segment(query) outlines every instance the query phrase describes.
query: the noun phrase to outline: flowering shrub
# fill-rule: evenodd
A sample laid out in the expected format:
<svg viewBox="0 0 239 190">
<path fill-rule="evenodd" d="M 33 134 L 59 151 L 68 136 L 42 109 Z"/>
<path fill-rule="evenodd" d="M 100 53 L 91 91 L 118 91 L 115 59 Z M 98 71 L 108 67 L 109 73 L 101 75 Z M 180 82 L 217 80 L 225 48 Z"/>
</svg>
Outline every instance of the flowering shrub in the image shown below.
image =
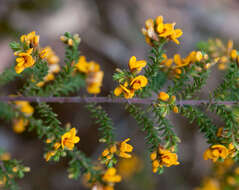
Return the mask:
<svg viewBox="0 0 239 190">
<path fill-rule="evenodd" d="M 170 113 L 180 114 L 190 121 L 198 124 L 199 130 L 204 135 L 209 147 L 202 156 L 206 160 L 223 163 L 230 159 L 235 161 L 239 160 L 238 142 L 239 138 L 238 127 L 239 117 L 236 104 L 238 100 L 239 58 L 238 53 L 233 47 L 233 42 L 229 40 L 227 47 L 218 39 L 199 43 L 197 50 L 191 52 L 183 59 L 178 53 L 169 59 L 163 46 L 171 41 L 179 45 L 179 38 L 183 33 L 181 29 L 175 29 L 176 23 L 165 23 L 161 15 L 154 20 L 149 18 L 146 22 L 142 32 L 151 49 L 151 54 L 148 61 L 132 56 L 129 60 L 128 69 L 116 69 L 112 79 L 116 81 L 116 86 L 108 97 L 95 97 L 100 93 L 104 74 L 97 62 L 90 61 L 77 50 L 81 40 L 78 35 L 67 33 L 59 39 L 65 44 L 65 57 L 63 66 L 59 65 L 59 58 L 50 47 L 41 48 L 39 41 L 40 37 L 34 32 L 21 36 L 19 42 L 11 42 L 10 46 L 16 57 L 16 63 L 11 67 L 6 69 L 0 76 L 0 84 L 3 85 L 20 78 L 25 81 L 22 87 L 13 95 L 6 97 L 7 103 L 0 102 L 0 118 L 12 123 L 14 132 L 19 133 L 35 130 L 37 134 L 45 143 L 45 150 L 44 157 L 46 162 L 58 161 L 63 157 L 69 157 L 69 178 L 78 179 L 81 175 L 86 181 L 87 186 L 95 190 L 112 190 L 116 184 L 123 180 L 120 174 L 127 170 L 118 169 L 118 165 L 122 165 L 134 174 L 136 166 L 129 169 L 132 161 L 141 164 L 140 160 L 131 156 L 134 148 L 129 138 L 117 142 L 113 122 L 104 109 L 96 103 L 124 103 L 126 109 L 136 121 L 146 135 L 145 139 L 148 146 L 153 173 L 161 174 L 165 168 L 183 164 L 177 155 L 180 139 L 174 131 L 174 127 L 167 117 Z M 54 101 L 63 102 L 82 102 L 87 104 L 87 108 L 98 127 L 101 135 L 99 142 L 105 145 L 97 163 L 88 158 L 76 145 L 80 143 L 81 131 L 76 127 L 62 126 L 57 116 L 47 102 Z M 20 162 L 10 158 L 7 153 L 0 150 L 0 185 L 6 188 L 17 189 L 14 179 L 23 177 L 25 172 L 29 172 L 30 168 L 23 166 Z M 225 70 L 225 77 L 221 84 L 212 92 L 207 100 L 198 100 L 197 92 L 204 86 L 211 70 L 216 64 L 220 70 Z M 93 97 L 59 97 L 69 95 L 86 86 L 87 93 L 95 95 Z M 209 116 L 204 111 L 216 113 L 224 122 L 224 126 L 219 128 Z M 212 190 L 215 185 L 215 180 L 209 179 L 205 182 Z M 166 81 L 170 81 L 167 90 L 161 90 Z M 231 184 L 235 184 L 233 179 L 229 180 Z M 29 102 L 36 102 L 33 107 Z"/>
</svg>

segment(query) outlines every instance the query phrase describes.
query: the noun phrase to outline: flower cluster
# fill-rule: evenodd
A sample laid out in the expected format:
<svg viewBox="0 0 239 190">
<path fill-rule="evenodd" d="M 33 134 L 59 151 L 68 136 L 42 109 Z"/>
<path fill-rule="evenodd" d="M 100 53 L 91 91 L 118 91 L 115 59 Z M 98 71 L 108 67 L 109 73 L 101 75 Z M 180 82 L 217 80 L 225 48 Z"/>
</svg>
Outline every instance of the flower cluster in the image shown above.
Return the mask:
<svg viewBox="0 0 239 190">
<path fill-rule="evenodd" d="M 36 32 L 34 31 L 30 32 L 29 34 L 23 35 L 20 37 L 20 41 L 26 45 L 26 46 L 30 47 L 34 47 L 38 46 L 39 42 L 40 36 L 36 35 Z"/>
<path fill-rule="evenodd" d="M 208 41 L 208 50 L 210 55 L 214 60 L 215 63 L 217 63 L 219 71 L 220 70 L 224 70 L 228 68 L 228 63 L 229 65 L 230 61 L 236 61 L 238 64 L 239 62 L 239 58 L 237 50 L 233 49 L 233 44 L 234 44 L 232 40 L 229 40 L 226 45 L 219 39 L 214 39 L 216 40 L 211 39 L 209 40 Z"/>
<path fill-rule="evenodd" d="M 176 23 L 164 23 L 163 16 L 158 16 L 155 20 L 151 19 L 146 20 L 145 24 L 145 28 L 142 29 L 142 32 L 145 37 L 146 41 L 149 45 L 153 46 L 153 42 L 156 41 L 158 42 L 159 41 L 162 39 L 171 40 L 175 42 L 177 44 L 179 44 L 179 42 L 178 38 L 182 36 L 183 33 L 181 29 L 175 29 L 175 27 Z"/>
<path fill-rule="evenodd" d="M 131 98 L 135 95 L 135 91 L 141 90 L 143 88 L 148 84 L 148 80 L 145 76 L 141 75 L 136 76 L 146 65 L 147 64 L 146 61 L 142 60 L 137 61 L 136 57 L 134 56 L 132 56 L 129 61 L 129 64 L 128 64 L 130 71 L 130 73 L 117 69 L 118 73 L 117 73 L 120 77 L 118 80 L 120 84 L 116 89 L 115 87 L 114 94 L 116 96 L 120 96 L 122 93 L 126 99 L 130 99 Z"/>
<path fill-rule="evenodd" d="M 40 38 L 36 33 L 35 31 L 32 32 L 26 35 L 22 35 L 20 38 L 21 44 L 21 50 L 15 52 L 14 55 L 18 57 L 16 59 L 17 65 L 16 63 L 15 69 L 16 73 L 20 74 L 22 72 L 27 68 L 32 67 L 35 63 L 36 62 L 34 58 L 33 57 L 34 51 L 38 45 L 39 43 L 39 38 Z"/>
<path fill-rule="evenodd" d="M 138 156 L 134 155 L 132 157 L 128 159 L 124 159 L 120 160 L 117 167 L 118 171 L 118 172 L 122 177 L 122 178 L 126 179 L 130 179 L 135 174 L 139 172 L 143 169 L 142 161 Z"/>
<path fill-rule="evenodd" d="M 152 152 L 150 156 L 151 160 L 152 160 L 152 164 L 153 172 L 155 173 L 159 171 L 159 168 L 163 168 L 164 166 L 166 167 L 170 167 L 174 165 L 179 165 L 178 158 L 177 154 L 172 152 L 171 150 L 165 149 L 163 147 L 159 146 L 157 151 Z"/>
<path fill-rule="evenodd" d="M 14 55 L 18 57 L 16 58 L 17 66 L 16 64 L 15 69 L 16 73 L 20 74 L 22 72 L 27 68 L 32 67 L 35 63 L 35 61 L 33 57 L 32 56 L 33 48 L 28 49 L 26 52 L 15 52 Z"/>
<path fill-rule="evenodd" d="M 78 62 L 75 66 L 78 71 L 85 74 L 86 76 L 87 89 L 88 93 L 92 94 L 96 94 L 100 93 L 100 87 L 101 89 L 104 73 L 100 68 L 100 65 L 93 61 L 87 62 L 85 56 L 80 56 Z"/>
<path fill-rule="evenodd" d="M 160 63 L 160 67 L 164 72 L 168 73 L 169 77 L 176 78 L 180 78 L 181 75 L 186 74 L 183 72 L 185 72 L 184 68 L 187 67 L 188 67 L 192 64 L 198 62 L 203 62 L 204 64 L 204 69 L 207 69 L 212 65 L 208 63 L 208 55 L 206 54 L 204 54 L 200 51 L 193 51 L 189 53 L 189 55 L 184 58 L 182 58 L 179 54 L 175 54 L 173 58 L 168 58 L 166 54 L 164 54 L 162 55 L 163 59 Z"/>
<path fill-rule="evenodd" d="M 227 146 L 229 147 L 223 146 L 225 145 L 217 144 L 213 145 L 210 147 L 205 151 L 203 156 L 205 160 L 211 159 L 214 162 L 218 161 L 219 159 L 223 159 L 223 160 L 229 157 L 234 157 L 236 152 L 235 149 L 234 145 L 231 143 Z"/>
<path fill-rule="evenodd" d="M 112 183 L 119 182 L 121 181 L 121 177 L 120 176 L 116 174 L 116 169 L 114 168 L 111 168 L 107 169 L 107 170 L 102 177 L 102 180 L 106 182 Z"/>
<path fill-rule="evenodd" d="M 55 142 L 53 146 L 54 150 L 47 152 L 47 154 L 45 156 L 46 161 L 49 161 L 53 155 L 54 156 L 57 152 L 57 151 L 61 146 L 64 151 L 65 147 L 69 150 L 73 150 L 76 143 L 77 143 L 81 140 L 80 139 L 77 135 L 76 137 L 76 130 L 77 129 L 73 128 L 68 131 L 69 132 L 64 133 L 61 137 L 61 142 Z M 51 143 L 51 140 L 49 139 L 47 139 L 46 143 Z"/>
<path fill-rule="evenodd" d="M 177 145 L 180 140 L 175 133 L 172 125 L 166 116 L 171 110 L 175 113 L 179 112 L 192 122 L 196 122 L 209 143 L 222 143 L 211 145 L 204 153 L 204 160 L 210 159 L 214 162 L 232 159 L 238 160 L 238 124 L 232 107 L 217 104 L 216 94 L 227 96 L 230 101 L 238 101 L 238 76 L 239 56 L 237 50 L 233 49 L 233 42 L 229 41 L 226 48 L 218 41 L 206 48 L 191 52 L 184 59 L 177 53 L 172 58 L 168 58 L 163 49 L 165 42 L 172 41 L 179 45 L 179 39 L 183 33 L 181 29 L 175 29 L 175 23 L 164 23 L 163 17 L 159 16 L 155 19 L 149 19 L 145 22 L 145 26 L 142 30 L 148 44 L 153 45 L 150 58 L 151 62 L 147 65 L 146 60 L 139 60 L 133 55 L 129 60 L 127 70 L 117 69 L 113 77 L 118 83 L 113 95 L 130 99 L 137 95 L 140 99 L 131 102 L 147 101 L 147 106 L 141 107 L 119 99 L 115 100 L 109 97 L 110 101 L 126 102 L 126 110 L 131 114 L 146 133 L 146 140 L 150 147 L 153 173 L 161 173 L 164 167 L 169 167 L 180 164 L 176 153 Z M 96 108 L 95 104 L 90 104 L 88 108 L 92 107 L 91 114 L 97 119 L 96 123 L 100 124 L 99 131 L 102 132 L 99 142 L 107 143 L 107 147 L 101 154 L 99 161 L 101 167 L 97 169 L 91 161 L 79 150 L 75 146 L 80 141 L 75 128 L 69 127 L 65 129 L 61 128 L 60 123 L 50 106 L 44 103 L 39 103 L 37 107 L 39 118 L 35 119 L 33 116 L 34 110 L 28 102 L 18 101 L 14 104 L 14 110 L 6 109 L 7 114 L 0 109 L 1 115 L 5 113 L 4 117 L 18 117 L 14 122 L 14 131 L 19 133 L 24 131 L 27 124 L 31 123 L 31 129 L 36 129 L 38 136 L 46 139 L 47 152 L 45 156 L 46 161 L 53 160 L 58 161 L 60 157 L 69 154 L 70 158 L 69 178 L 76 178 L 82 173 L 89 176 L 88 180 L 94 190 L 113 190 L 115 183 L 121 182 L 121 176 L 128 176 L 124 172 L 128 170 L 138 169 L 139 161 L 132 159 L 133 146 L 128 143 L 130 139 L 128 138 L 121 142 L 114 141 L 113 123 L 106 112 Z M 87 90 L 91 95 L 100 93 L 104 74 L 99 65 L 93 61 L 87 61 L 85 56 L 79 56 L 78 46 L 80 41 L 79 36 L 67 33 L 60 38 L 66 45 L 66 51 L 65 66 L 60 74 L 55 75 L 60 72 L 59 59 L 50 47 L 43 48 L 39 47 L 39 36 L 34 32 L 22 36 L 19 43 L 13 43 L 11 46 L 17 56 L 14 75 L 32 67 L 25 77 L 31 76 L 34 84 L 28 83 L 21 90 L 21 94 L 32 96 L 59 96 L 74 93 L 86 82 Z M 207 106 L 208 112 L 216 112 L 225 122 L 225 128 L 218 128 L 204 112 L 186 101 L 187 106 L 180 102 L 180 108 L 176 102 L 176 97 L 188 100 L 193 97 L 193 101 L 199 97 L 194 97 L 196 91 L 202 88 L 208 76 L 208 68 L 217 63 L 221 63 L 220 69 L 224 68 L 227 63 L 231 68 L 219 88 L 211 94 L 207 105 L 202 103 L 201 107 Z M 160 70 L 167 73 L 173 80 L 167 91 L 161 91 L 162 85 L 165 81 L 166 77 Z M 212 181 L 207 182 L 206 189 L 217 189 L 217 184 Z M 124 162 L 124 168 L 119 172 L 116 168 L 121 169 L 117 164 L 121 157 Z M 40 89 L 35 86 L 42 87 L 54 79 L 54 83 L 47 88 Z M 229 175 L 228 183 L 235 184 L 235 178 Z M 154 101 L 150 98 L 157 92 L 159 97 Z M 0 174 L 0 185 L 6 181 Z M 0 160 L 10 159 L 6 156 L 0 155 Z M 17 173 L 19 168 L 15 167 L 10 171 Z M 94 103 L 101 99 L 89 98 Z M 53 91 L 57 89 L 57 94 L 46 91 Z M 139 74 L 147 66 L 143 75 Z M 4 73 L 3 78 L 13 78 L 4 76 L 8 74 Z M 197 105 L 202 101 L 195 101 Z M 212 49 L 214 48 L 221 49 L 220 51 Z M 235 172 L 239 173 L 239 168 Z"/>
<path fill-rule="evenodd" d="M 81 139 L 77 136 L 76 135 L 76 130 L 77 129 L 73 128 L 72 129 L 64 134 L 61 138 L 61 145 L 63 149 L 66 147 L 70 150 L 73 150 L 75 144 L 79 142 L 80 140 Z"/>
<path fill-rule="evenodd" d="M 111 185 L 107 185 L 109 186 L 113 186 L 115 182 L 116 183 L 117 183 L 121 181 L 121 176 L 115 173 L 118 171 L 114 168 L 112 167 L 110 168 L 108 168 L 102 177 L 102 180 L 106 183 Z"/>
<path fill-rule="evenodd" d="M 127 143 L 129 140 L 130 142 L 130 138 L 125 139 L 124 141 L 120 142 L 117 143 L 112 145 L 104 150 L 102 153 L 102 162 L 108 164 L 109 160 L 111 160 L 114 156 L 116 153 L 119 157 L 126 158 L 131 158 L 131 154 L 128 153 L 131 153 L 133 150 L 133 146 Z"/>
<path fill-rule="evenodd" d="M 24 101 L 15 101 L 16 108 L 21 112 L 23 113 L 25 117 L 29 117 L 30 116 L 34 113 L 34 108 L 28 103 L 30 102 Z M 25 118 L 23 117 L 20 117 L 16 118 L 13 122 L 13 128 L 14 132 L 19 133 L 21 133 L 25 131 L 26 127 L 28 124 L 28 120 Z"/>
<path fill-rule="evenodd" d="M 39 54 L 41 59 L 46 59 L 46 60 L 48 64 L 48 71 L 47 75 L 43 78 L 43 81 L 38 82 L 37 85 L 39 87 L 46 85 L 44 84 L 55 79 L 55 74 L 59 73 L 60 71 L 59 58 L 55 53 L 50 46 L 48 46 L 41 50 L 40 54 Z"/>
</svg>

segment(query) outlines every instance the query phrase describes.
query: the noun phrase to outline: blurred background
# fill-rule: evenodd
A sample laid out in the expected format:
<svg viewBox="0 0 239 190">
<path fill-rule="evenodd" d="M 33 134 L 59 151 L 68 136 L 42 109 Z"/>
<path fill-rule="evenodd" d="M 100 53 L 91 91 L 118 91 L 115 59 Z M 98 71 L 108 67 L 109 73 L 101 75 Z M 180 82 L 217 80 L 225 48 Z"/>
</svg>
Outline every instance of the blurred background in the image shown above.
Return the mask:
<svg viewBox="0 0 239 190">
<path fill-rule="evenodd" d="M 105 74 L 101 96 L 108 95 L 113 88 L 112 74 L 117 67 L 126 68 L 130 57 L 134 55 L 140 59 L 146 59 L 150 48 L 145 42 L 141 30 L 147 18 L 154 18 L 159 15 L 163 15 L 166 21 L 177 23 L 176 27 L 182 29 L 184 33 L 180 40 L 180 46 L 170 42 L 167 48 L 167 52 L 170 56 L 178 52 L 184 56 L 195 48 L 196 43 L 201 40 L 218 37 L 224 40 L 233 39 L 236 44 L 239 39 L 239 21 L 239 1 L 233 0 L 123 0 L 0 0 L 0 73 L 6 67 L 14 63 L 14 57 L 8 45 L 10 41 L 16 40 L 21 34 L 36 30 L 41 37 L 40 41 L 42 46 L 50 45 L 63 62 L 64 48 L 58 37 L 65 32 L 79 33 L 82 40 L 80 47 L 81 54 L 86 56 L 88 60 L 94 60 L 100 64 Z M 139 190 L 173 189 L 182 190 L 188 190 L 193 189 L 200 184 L 202 178 L 210 172 L 210 163 L 203 160 L 202 155 L 207 146 L 205 140 L 202 135 L 198 133 L 196 125 L 190 124 L 180 116 L 172 116 L 177 133 L 182 141 L 179 147 L 179 159 L 181 163 L 179 166 L 168 168 L 162 176 L 152 175 L 151 168 L 144 142 L 144 135 L 129 114 L 124 111 L 122 105 L 103 105 L 114 121 L 117 133 L 117 139 L 121 140 L 130 137 L 135 148 L 135 155 L 131 164 L 121 163 L 120 170 L 124 180 L 121 184 L 117 185 L 116 189 Z M 43 157 L 44 149 L 43 143 L 37 139 L 36 134 L 32 133 L 15 134 L 10 125 L 0 121 L 0 146 L 6 149 L 16 159 L 23 160 L 24 164 L 31 167 L 31 172 L 22 180 L 18 180 L 22 190 L 65 190 L 86 189 L 82 180 L 69 180 L 67 176 L 67 159 L 57 163 L 52 162 L 46 163 Z M 78 147 L 95 160 L 104 148 L 98 143 L 97 126 L 93 124 L 87 111 L 82 104 L 54 104 L 53 106 L 63 124 L 69 122 L 78 129 L 78 133 L 81 139 Z M 216 74 L 209 82 L 209 86 L 205 87 L 202 96 L 208 93 L 209 89 L 217 83 L 221 75 Z M 11 93 L 19 84 L 10 84 L 1 95 Z"/>
</svg>

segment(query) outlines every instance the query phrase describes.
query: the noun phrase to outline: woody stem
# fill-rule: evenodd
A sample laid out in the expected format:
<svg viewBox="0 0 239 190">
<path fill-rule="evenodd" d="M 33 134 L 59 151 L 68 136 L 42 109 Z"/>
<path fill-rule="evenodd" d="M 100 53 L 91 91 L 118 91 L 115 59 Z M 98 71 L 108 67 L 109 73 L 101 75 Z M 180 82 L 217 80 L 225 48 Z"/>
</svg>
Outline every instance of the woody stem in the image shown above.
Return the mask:
<svg viewBox="0 0 239 190">
<path fill-rule="evenodd" d="M 17 101 L 22 101 L 35 102 L 42 103 L 40 102 L 59 103 L 119 103 L 140 104 L 151 104 L 157 100 L 158 99 L 152 98 L 144 98 L 146 99 L 141 98 L 137 98 L 127 99 L 122 98 L 102 97 L 26 97 L 22 96 L 16 97 L 1 96 L 0 98 L 0 102 Z M 203 100 L 177 100 L 179 101 L 175 101 L 176 105 L 198 105 L 212 103 L 220 104 L 225 105 L 234 105 L 239 103 L 238 101 L 223 101 Z"/>
</svg>

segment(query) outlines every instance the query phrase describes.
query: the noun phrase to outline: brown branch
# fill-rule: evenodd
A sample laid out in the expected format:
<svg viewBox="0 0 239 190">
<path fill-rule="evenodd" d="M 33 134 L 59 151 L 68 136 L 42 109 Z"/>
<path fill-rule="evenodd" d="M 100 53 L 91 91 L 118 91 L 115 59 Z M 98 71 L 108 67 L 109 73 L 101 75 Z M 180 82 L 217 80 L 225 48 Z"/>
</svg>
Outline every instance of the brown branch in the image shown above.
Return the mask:
<svg viewBox="0 0 239 190">
<path fill-rule="evenodd" d="M 143 104 L 152 104 L 152 103 L 157 100 L 153 98 L 144 98 L 146 99 L 138 98 L 127 99 L 121 98 L 101 97 L 25 97 L 21 96 L 17 97 L 2 96 L 1 98 L 0 96 L 0 102 L 17 101 L 21 101 L 36 102 L 41 103 L 39 102 L 59 103 L 122 103 Z M 239 103 L 239 102 L 235 101 L 220 101 L 200 100 L 180 100 L 175 102 L 178 105 L 197 105 L 210 103 L 214 103 L 226 105 L 234 105 Z"/>
</svg>

